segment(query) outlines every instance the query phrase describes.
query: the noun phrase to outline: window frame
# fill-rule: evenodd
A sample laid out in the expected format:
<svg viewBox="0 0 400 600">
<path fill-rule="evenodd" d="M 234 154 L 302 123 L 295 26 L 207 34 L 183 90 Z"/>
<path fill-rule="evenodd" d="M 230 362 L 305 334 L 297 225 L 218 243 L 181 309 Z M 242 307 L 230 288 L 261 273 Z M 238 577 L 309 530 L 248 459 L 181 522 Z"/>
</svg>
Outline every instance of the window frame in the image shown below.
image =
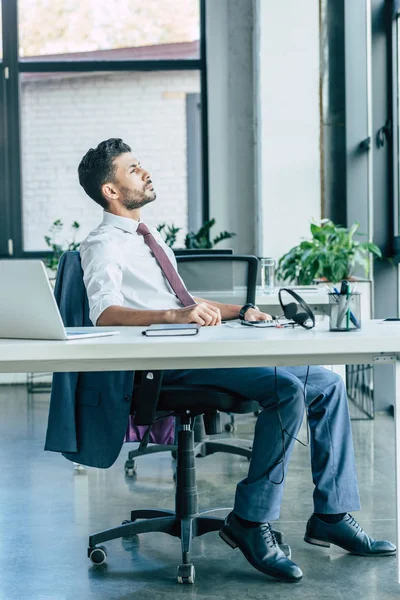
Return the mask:
<svg viewBox="0 0 400 600">
<path fill-rule="evenodd" d="M 4 160 L 0 162 L 0 213 L 4 218 L 0 218 L 0 258 L 46 258 L 53 254 L 49 251 L 26 251 L 23 247 L 23 206 L 22 187 L 21 140 L 20 73 L 71 72 L 166 71 L 194 70 L 199 72 L 200 76 L 201 113 L 202 213 L 203 222 L 209 219 L 208 127 L 207 84 L 206 35 L 206 0 L 198 0 L 200 5 L 200 57 L 196 59 L 146 60 L 111 59 L 107 60 L 48 60 L 44 57 L 40 59 L 19 58 L 18 23 L 18 0 L 12 2 L 2 1 L 3 58 L 0 62 L 0 150 Z"/>
<path fill-rule="evenodd" d="M 399 95 L 400 77 L 400 63 L 399 59 L 400 35 L 400 0 L 393 0 L 392 7 L 392 18 L 390 35 L 392 52 L 391 57 L 391 89 L 389 93 L 391 97 L 392 119 L 391 127 L 392 133 L 392 175 L 393 203 L 394 262 L 400 263 L 400 201 L 399 197 L 400 181 L 399 144 L 400 140 L 399 131 L 399 107 L 400 99 Z"/>
</svg>

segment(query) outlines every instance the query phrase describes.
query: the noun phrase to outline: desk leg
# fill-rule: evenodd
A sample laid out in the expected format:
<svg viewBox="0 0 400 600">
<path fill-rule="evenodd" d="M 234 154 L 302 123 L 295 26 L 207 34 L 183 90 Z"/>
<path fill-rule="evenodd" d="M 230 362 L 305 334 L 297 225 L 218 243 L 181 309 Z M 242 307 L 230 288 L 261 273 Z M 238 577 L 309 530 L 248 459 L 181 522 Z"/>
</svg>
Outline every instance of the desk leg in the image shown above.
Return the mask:
<svg viewBox="0 0 400 600">
<path fill-rule="evenodd" d="M 395 460 L 396 482 L 396 525 L 397 539 L 396 537 L 397 545 L 397 582 L 400 583 L 400 360 L 397 360 L 395 364 L 395 402 L 394 407 L 395 429 Z"/>
</svg>

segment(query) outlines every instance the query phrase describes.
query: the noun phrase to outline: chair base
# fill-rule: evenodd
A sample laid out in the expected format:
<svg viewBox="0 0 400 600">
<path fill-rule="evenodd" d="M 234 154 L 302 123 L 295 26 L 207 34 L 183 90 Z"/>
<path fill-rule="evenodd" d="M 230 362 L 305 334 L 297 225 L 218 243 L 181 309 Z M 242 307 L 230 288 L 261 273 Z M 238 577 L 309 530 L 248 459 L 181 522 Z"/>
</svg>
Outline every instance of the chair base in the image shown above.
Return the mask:
<svg viewBox="0 0 400 600">
<path fill-rule="evenodd" d="M 221 452 L 245 457 L 249 460 L 251 459 L 252 451 L 252 444 L 247 440 L 236 440 L 237 444 L 221 441 L 213 441 L 207 439 L 195 445 L 195 457 L 205 457 L 217 452 Z"/>
<path fill-rule="evenodd" d="M 106 562 L 107 553 L 105 548 L 99 544 L 111 540 L 130 537 L 143 533 L 158 532 L 181 538 L 182 561 L 178 568 L 177 578 L 179 583 L 194 583 L 195 575 L 194 566 L 191 562 L 191 548 L 193 539 L 211 531 L 220 531 L 225 519 L 209 515 L 213 510 L 198 512 L 198 493 L 196 481 L 194 432 L 190 427 L 190 420 L 187 416 L 187 422 L 182 424 L 182 429 L 178 432 L 175 511 L 159 509 L 141 509 L 132 511 L 130 521 L 125 521 L 120 526 L 90 535 L 89 540 L 88 555 L 93 564 L 100 565 Z M 220 445 L 224 450 L 229 446 L 218 442 L 201 441 L 203 451 L 209 453 L 221 450 Z M 277 543 L 282 544 L 283 538 L 281 532 L 275 532 Z M 282 549 L 290 557 L 290 548 L 283 544 Z"/>
<path fill-rule="evenodd" d="M 120 538 L 127 538 L 138 534 L 155 532 L 164 533 L 181 539 L 182 562 L 177 568 L 177 583 L 193 584 L 195 579 L 195 568 L 191 561 L 191 552 L 192 540 L 207 533 L 220 530 L 224 522 L 224 518 L 209 516 L 211 510 L 191 516 L 180 518 L 172 511 L 157 509 L 140 509 L 131 511 L 131 521 L 124 521 L 120 526 L 94 534 L 89 537 L 88 556 L 95 565 L 105 564 L 107 555 L 106 550 L 103 546 L 97 546 L 101 543 Z M 290 546 L 283 544 L 283 536 L 281 532 L 273 531 L 283 552 L 290 558 L 291 554 Z"/>
</svg>

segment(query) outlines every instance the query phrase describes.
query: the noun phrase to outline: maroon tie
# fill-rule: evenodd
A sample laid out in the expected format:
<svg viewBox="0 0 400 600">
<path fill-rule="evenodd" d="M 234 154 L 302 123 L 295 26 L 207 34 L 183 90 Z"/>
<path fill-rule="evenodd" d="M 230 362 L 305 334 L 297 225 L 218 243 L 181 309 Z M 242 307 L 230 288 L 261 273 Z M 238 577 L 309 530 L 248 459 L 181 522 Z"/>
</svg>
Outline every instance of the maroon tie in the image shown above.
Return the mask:
<svg viewBox="0 0 400 600">
<path fill-rule="evenodd" d="M 140 223 L 137 229 L 137 233 L 143 236 L 144 242 L 148 245 L 174 292 L 184 307 L 196 304 L 195 300 L 193 298 L 189 293 L 182 282 L 177 272 L 166 253 L 156 240 L 144 223 Z"/>
</svg>

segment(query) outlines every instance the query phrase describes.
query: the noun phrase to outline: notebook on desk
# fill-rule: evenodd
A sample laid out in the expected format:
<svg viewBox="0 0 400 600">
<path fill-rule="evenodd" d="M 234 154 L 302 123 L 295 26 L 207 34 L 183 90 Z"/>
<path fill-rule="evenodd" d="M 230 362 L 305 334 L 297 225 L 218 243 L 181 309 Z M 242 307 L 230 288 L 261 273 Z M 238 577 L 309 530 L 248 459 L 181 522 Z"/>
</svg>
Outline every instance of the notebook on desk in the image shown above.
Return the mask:
<svg viewBox="0 0 400 600">
<path fill-rule="evenodd" d="M 46 340 L 72 340 L 93 337 L 98 337 L 114 335 L 119 332 L 96 327 L 85 329 L 65 328 L 43 262 L 39 260 L 10 260 L 0 260 L 0 338 Z"/>
<path fill-rule="evenodd" d="M 175 336 L 180 336 L 197 335 L 201 325 L 195 324 L 155 324 L 150 326 L 141 333 L 148 337 Z"/>
</svg>

